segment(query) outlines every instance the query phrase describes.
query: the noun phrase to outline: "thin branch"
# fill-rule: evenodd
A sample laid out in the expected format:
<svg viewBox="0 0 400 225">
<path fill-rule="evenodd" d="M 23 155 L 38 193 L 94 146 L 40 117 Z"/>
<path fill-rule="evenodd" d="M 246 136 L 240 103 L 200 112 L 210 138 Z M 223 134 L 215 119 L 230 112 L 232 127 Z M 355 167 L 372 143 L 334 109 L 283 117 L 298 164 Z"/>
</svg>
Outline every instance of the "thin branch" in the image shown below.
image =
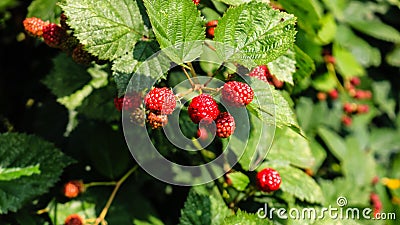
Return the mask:
<svg viewBox="0 0 400 225">
<path fill-rule="evenodd" d="M 195 85 L 190 76 L 187 72 L 185 68 L 186 67 L 182 67 L 182 69 L 184 73 L 189 81 L 192 87 L 193 90 L 195 87 Z"/>
</svg>

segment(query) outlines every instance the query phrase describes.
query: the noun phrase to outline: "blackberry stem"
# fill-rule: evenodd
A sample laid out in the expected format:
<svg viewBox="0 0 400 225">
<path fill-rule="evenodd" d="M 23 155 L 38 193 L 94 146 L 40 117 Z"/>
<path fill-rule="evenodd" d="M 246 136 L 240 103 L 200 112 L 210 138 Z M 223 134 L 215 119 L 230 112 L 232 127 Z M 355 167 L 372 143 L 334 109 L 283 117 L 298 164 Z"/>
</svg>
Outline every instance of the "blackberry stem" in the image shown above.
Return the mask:
<svg viewBox="0 0 400 225">
<path fill-rule="evenodd" d="M 188 79 L 192 87 L 193 90 L 195 87 L 195 85 L 190 76 L 187 72 L 185 68 L 186 67 L 182 67 L 182 69 L 184 73 Z"/>
</svg>

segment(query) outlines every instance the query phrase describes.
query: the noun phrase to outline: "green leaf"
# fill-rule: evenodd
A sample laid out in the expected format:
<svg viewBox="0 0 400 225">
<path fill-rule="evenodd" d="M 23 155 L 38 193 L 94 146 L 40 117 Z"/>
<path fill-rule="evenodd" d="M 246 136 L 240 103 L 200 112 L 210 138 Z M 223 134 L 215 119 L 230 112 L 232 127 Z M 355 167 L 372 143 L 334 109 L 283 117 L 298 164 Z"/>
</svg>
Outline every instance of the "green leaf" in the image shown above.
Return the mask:
<svg viewBox="0 0 400 225">
<path fill-rule="evenodd" d="M 140 9 L 139 2 L 127 0 L 119 1 L 115 1 L 99 0 L 95 2 L 88 0 L 66 0 L 62 7 L 66 15 L 69 19 L 69 24 L 74 31 L 74 34 L 90 53 L 102 59 L 108 59 L 113 60 L 118 58 L 127 53 L 131 52 L 137 42 L 144 36 L 149 36 L 147 27 L 145 26 Z"/>
<path fill-rule="evenodd" d="M 58 4 L 59 0 L 34 0 L 29 6 L 28 8 L 28 12 L 27 17 L 36 17 L 41 19 L 45 21 L 57 22 L 59 19 L 58 17 L 61 13 L 61 9 Z"/>
<path fill-rule="evenodd" d="M 0 166 L 0 181 L 7 181 L 17 179 L 23 176 L 30 176 L 34 174 L 40 174 L 40 171 L 38 163 L 37 165 L 34 165 L 21 168 L 22 167 L 12 168 L 1 168 Z"/>
<path fill-rule="evenodd" d="M 201 41 L 205 39 L 205 30 L 204 23 L 197 8 L 191 0 L 171 0 L 167 1 L 161 0 L 145 0 L 144 2 L 156 37 L 161 47 L 165 52 L 175 63 L 179 64 L 192 61 L 201 54 Z"/>
<path fill-rule="evenodd" d="M 264 3 L 251 2 L 251 3 L 240 5 L 236 7 L 229 8 L 224 15 L 219 21 L 218 25 L 215 30 L 215 41 L 225 44 L 225 46 L 218 46 L 217 50 L 219 54 L 232 61 L 236 61 L 249 66 L 253 61 L 259 65 L 266 64 L 276 59 L 280 56 L 286 53 L 289 48 L 293 46 L 296 32 L 295 29 L 295 23 L 296 19 L 293 15 L 277 11 L 272 9 Z"/>
<path fill-rule="evenodd" d="M 281 190 L 290 194 L 303 201 L 306 201 L 310 203 L 320 203 L 324 202 L 324 197 L 321 189 L 315 180 L 301 170 L 297 168 L 291 166 L 276 162 L 268 162 L 261 165 L 257 170 L 261 170 L 267 167 L 270 167 L 276 170 L 280 175 L 282 180 L 280 188 Z"/>
<path fill-rule="evenodd" d="M 53 224 L 64 224 L 65 219 L 70 215 L 74 214 L 78 214 L 82 219 L 87 219 L 96 218 L 96 212 L 95 207 L 96 207 L 95 203 L 91 203 L 84 201 L 74 200 L 64 203 L 64 204 L 56 202 L 57 201 L 53 200 L 49 204 L 47 208 L 49 209 L 49 216 Z"/>
<path fill-rule="evenodd" d="M 179 225 L 201 225 L 206 224 L 215 225 L 219 225 L 226 216 L 230 214 L 230 211 L 222 200 L 216 198 L 212 195 L 207 195 L 201 194 L 196 192 L 195 189 L 191 189 L 188 196 L 183 209 L 181 210 L 181 214 L 180 221 Z"/>
<path fill-rule="evenodd" d="M 65 55 L 67 54 L 62 53 L 57 55 L 53 60 L 53 67 L 50 72 L 42 82 L 50 89 L 52 93 L 58 97 L 66 96 L 71 94 L 83 87 L 86 83 L 90 81 L 90 76 L 88 72 L 87 74 L 86 68 L 75 63 L 70 56 Z"/>
<path fill-rule="evenodd" d="M 254 92 L 255 96 L 255 100 L 247 106 L 252 109 L 260 119 L 268 125 L 275 125 L 280 128 L 287 126 L 295 128 L 299 128 L 296 119 L 295 115 L 292 110 L 287 100 L 283 96 L 281 92 L 268 85 L 263 82 L 259 82 L 258 78 L 250 78 L 251 82 L 251 86 Z M 270 91 L 267 90 L 270 89 Z"/>
<path fill-rule="evenodd" d="M 378 104 L 380 110 L 387 113 L 390 118 L 394 120 L 396 116 L 395 113 L 396 101 L 392 98 L 390 96 L 392 87 L 389 81 L 382 81 L 378 82 L 374 82 L 372 85 L 373 93 L 373 97 L 374 101 Z"/>
<path fill-rule="evenodd" d="M 21 206 L 39 195 L 46 193 L 51 186 L 58 181 L 64 167 L 72 163 L 72 159 L 66 156 L 61 152 L 52 144 L 42 139 L 32 135 L 13 133 L 4 133 L 0 135 L 0 154 L 2 159 L 0 165 L 3 168 L 25 168 L 34 165 L 40 165 L 40 174 L 34 173 L 29 176 L 22 176 L 16 179 L 10 180 L 0 180 L 0 214 L 6 213 L 10 211 L 16 212 Z"/>
<path fill-rule="evenodd" d="M 375 18 L 371 20 L 366 19 L 362 20 L 353 20 L 350 18 L 346 18 L 348 23 L 355 29 L 359 31 L 375 38 L 378 39 L 389 42 L 400 43 L 400 32 L 396 29 L 395 28 L 388 25 L 379 20 L 380 19 Z"/>
<path fill-rule="evenodd" d="M 332 154 L 337 158 L 342 161 L 346 156 L 347 147 L 341 137 L 336 133 L 324 127 L 320 127 L 318 130 L 318 133 L 328 147 Z"/>
<path fill-rule="evenodd" d="M 232 186 L 239 191 L 244 191 L 250 182 L 248 176 L 240 172 L 230 172 L 232 173 L 228 173 L 227 176 L 231 181 L 232 182 Z"/>
<path fill-rule="evenodd" d="M 125 93 L 126 89 L 134 71 L 146 60 L 155 54 L 160 50 L 157 41 L 139 41 L 135 46 L 132 54 L 128 54 L 124 55 L 120 58 L 114 61 L 112 66 L 113 74 L 114 81 L 116 82 L 118 91 L 118 95 L 121 96 Z"/>
<path fill-rule="evenodd" d="M 322 1 L 329 11 L 333 13 L 336 18 L 340 21 L 342 21 L 345 19 L 344 12 L 345 9 L 348 4 L 349 1 L 345 0 L 322 0 Z"/>
<path fill-rule="evenodd" d="M 319 74 L 316 78 L 312 80 L 312 85 L 316 90 L 324 92 L 328 92 L 336 88 L 337 84 L 337 83 L 336 79 L 334 75 L 329 73 L 322 73 L 324 74 Z"/>
<path fill-rule="evenodd" d="M 330 43 L 334 40 L 336 34 L 337 28 L 335 20 L 332 14 L 327 14 L 323 16 L 320 21 L 321 25 L 321 27 L 318 31 L 316 39 L 321 45 L 326 45 Z"/>
<path fill-rule="evenodd" d="M 350 52 L 354 55 L 356 59 L 361 65 L 365 67 L 374 66 L 379 66 L 381 62 L 381 55 L 379 49 L 375 48 L 370 45 L 363 39 L 354 34 L 354 32 L 348 27 L 344 25 L 340 25 L 337 32 L 336 39 L 337 43 L 346 48 L 350 50 Z"/>
<path fill-rule="evenodd" d="M 311 168 L 314 164 L 315 159 L 313 157 L 308 141 L 303 137 L 293 131 L 293 130 L 286 127 L 282 129 L 276 129 L 274 141 L 268 155 L 268 159 L 274 161 L 274 160 L 281 161 L 287 161 L 296 166 L 302 168 Z"/>
<path fill-rule="evenodd" d="M 292 85 L 294 84 L 293 81 L 293 74 L 296 70 L 296 67 L 295 52 L 289 49 L 287 53 L 286 54 L 279 57 L 273 61 L 267 64 L 269 71 L 274 75 L 275 75 L 278 80 L 286 82 Z"/>
<path fill-rule="evenodd" d="M 396 46 L 393 50 L 386 55 L 386 62 L 390 65 L 396 67 L 400 67 L 400 46 Z"/>
<path fill-rule="evenodd" d="M 223 221 L 222 225 L 268 225 L 273 225 L 273 222 L 269 220 L 259 218 L 258 215 L 254 214 L 250 214 L 239 209 L 236 214 L 236 215 L 228 217 Z"/>
<path fill-rule="evenodd" d="M 217 0 L 219 1 L 229 5 L 236 6 L 246 3 L 251 2 L 251 0 Z"/>
<path fill-rule="evenodd" d="M 164 225 L 164 223 L 159 219 L 151 215 L 150 215 L 147 221 L 143 221 L 141 220 L 135 219 L 133 223 L 135 225 Z"/>
<path fill-rule="evenodd" d="M 351 52 L 341 46 L 337 43 L 334 43 L 333 48 L 333 56 L 335 57 L 336 61 L 336 66 L 341 75 L 348 78 L 356 76 L 360 76 L 365 75 L 365 71 L 363 67 L 360 65 Z"/>
<path fill-rule="evenodd" d="M 293 75 L 293 79 L 295 83 L 298 83 L 309 77 L 315 70 L 315 66 L 314 62 L 309 55 L 308 55 L 304 52 L 296 45 L 294 46 L 296 65 L 296 71 Z"/>
<path fill-rule="evenodd" d="M 323 8 L 319 2 L 315 0 L 280 0 L 278 1 L 287 12 L 294 14 L 298 19 L 299 26 L 303 29 L 308 33 L 314 35 L 320 26 L 319 22 L 323 14 Z"/>
</svg>

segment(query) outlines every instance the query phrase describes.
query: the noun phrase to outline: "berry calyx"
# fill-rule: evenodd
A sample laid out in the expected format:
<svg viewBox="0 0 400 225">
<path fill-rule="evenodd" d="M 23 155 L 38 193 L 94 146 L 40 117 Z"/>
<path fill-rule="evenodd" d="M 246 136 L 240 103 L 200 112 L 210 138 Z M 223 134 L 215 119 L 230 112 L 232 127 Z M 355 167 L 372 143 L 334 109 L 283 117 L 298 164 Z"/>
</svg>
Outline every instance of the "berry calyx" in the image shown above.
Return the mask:
<svg viewBox="0 0 400 225">
<path fill-rule="evenodd" d="M 63 192 L 65 196 L 69 198 L 73 198 L 77 197 L 80 193 L 84 192 L 84 185 L 82 181 L 77 180 L 73 180 L 66 183 L 63 188 Z"/>
<path fill-rule="evenodd" d="M 190 104 L 189 103 L 188 112 L 190 117 L 193 122 L 197 124 L 201 121 L 202 121 L 203 119 L 206 124 L 210 124 L 211 122 L 217 118 L 220 113 L 219 108 L 218 110 L 218 105 L 214 99 L 210 95 L 206 94 L 202 94 L 193 98 Z"/>
<path fill-rule="evenodd" d="M 234 117 L 227 112 L 223 112 L 219 114 L 215 121 L 216 125 L 216 136 L 220 137 L 221 138 L 226 138 L 230 136 L 234 133 L 235 127 L 236 129 Z"/>
<path fill-rule="evenodd" d="M 49 24 L 48 22 L 45 22 L 39 18 L 33 17 L 29 18 L 24 19 L 23 24 L 23 25 L 25 29 L 28 34 L 34 37 L 42 37 L 43 33 L 43 28 Z"/>
<path fill-rule="evenodd" d="M 278 190 L 280 186 L 281 182 L 281 178 L 278 172 L 275 170 L 271 168 L 267 168 L 258 172 L 256 178 L 257 185 L 259 188 L 261 190 L 265 192 L 270 192 Z"/>
<path fill-rule="evenodd" d="M 68 216 L 65 220 L 64 225 L 83 225 L 84 223 L 84 219 L 83 221 L 82 217 L 77 214 L 72 214 Z"/>
<path fill-rule="evenodd" d="M 253 100 L 254 94 L 253 90 L 252 89 L 248 84 L 236 81 L 230 81 L 226 83 L 225 83 L 222 90 L 222 100 L 228 105 L 232 106 L 239 107 L 247 105 Z"/>
<path fill-rule="evenodd" d="M 153 88 L 147 95 L 145 99 L 145 104 L 147 109 L 157 114 L 163 114 L 167 115 L 171 114 L 174 110 L 176 105 L 176 101 L 175 96 L 172 91 L 171 89 L 164 87 L 162 88 Z"/>
<path fill-rule="evenodd" d="M 43 32 L 42 36 L 43 38 L 45 43 L 49 46 L 54 48 L 58 48 L 61 44 L 63 41 L 63 40 L 67 38 L 67 34 L 65 30 L 57 24 L 51 23 L 46 26 L 43 27 Z"/>
<path fill-rule="evenodd" d="M 152 128 L 152 129 L 156 129 L 164 126 L 168 123 L 168 119 L 167 115 L 163 114 L 164 115 L 159 114 L 156 114 L 150 111 L 147 117 L 147 121 Z"/>
</svg>

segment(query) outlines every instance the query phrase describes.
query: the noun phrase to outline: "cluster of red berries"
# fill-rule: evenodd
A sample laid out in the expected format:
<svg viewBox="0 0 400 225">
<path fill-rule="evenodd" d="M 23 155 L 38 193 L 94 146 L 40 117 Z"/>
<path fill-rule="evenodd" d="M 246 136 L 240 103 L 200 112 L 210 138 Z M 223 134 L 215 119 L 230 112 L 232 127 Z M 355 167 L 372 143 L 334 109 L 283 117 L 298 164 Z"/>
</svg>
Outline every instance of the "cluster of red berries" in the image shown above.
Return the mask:
<svg viewBox="0 0 400 225">
<path fill-rule="evenodd" d="M 378 194 L 374 193 L 371 193 L 370 196 L 370 200 L 373 207 L 373 214 L 374 218 L 377 218 L 377 214 L 378 214 L 382 211 L 383 205 Z"/>
<path fill-rule="evenodd" d="M 119 111 L 123 110 L 130 114 L 130 118 L 132 123 L 144 126 L 145 122 L 146 122 L 154 129 L 165 126 L 168 122 L 168 115 L 172 114 L 175 108 L 176 104 L 175 96 L 171 89 L 165 87 L 159 88 L 155 87 L 144 98 L 140 93 L 136 92 L 132 92 L 121 97 L 116 97 L 114 100 L 114 105 Z M 147 111 L 142 107 L 143 100 Z M 146 119 L 143 115 L 147 114 Z"/>
<path fill-rule="evenodd" d="M 194 123 L 198 124 L 202 121 L 206 126 L 211 124 L 214 120 L 216 127 L 216 136 L 222 138 L 226 138 L 232 135 L 236 127 L 235 120 L 233 116 L 228 112 L 221 112 L 217 103 L 211 95 L 205 94 L 200 94 L 192 99 L 188 107 L 189 116 Z M 248 84 L 236 81 L 230 81 L 225 83 L 223 87 L 221 92 L 222 98 L 222 102 L 228 106 L 237 107 L 243 107 L 247 105 L 252 101 L 254 96 L 254 92 Z M 201 137 L 206 134 L 205 130 L 199 129 L 198 136 Z"/>
<path fill-rule="evenodd" d="M 281 184 L 281 180 L 282 181 L 279 173 L 275 170 L 271 168 L 267 168 L 258 172 L 256 176 L 256 182 L 258 187 L 261 191 L 268 192 L 272 192 L 278 190 Z"/>
<path fill-rule="evenodd" d="M 284 86 L 284 82 L 281 81 L 277 79 L 275 75 L 271 74 L 271 73 L 266 65 L 262 65 L 253 69 L 249 74 L 249 76 L 257 78 L 274 86 L 278 89 L 282 88 Z"/>
<path fill-rule="evenodd" d="M 76 63 L 84 65 L 89 65 L 92 61 L 96 61 L 97 63 L 102 64 L 103 62 L 89 53 L 85 50 L 83 45 L 79 43 L 77 39 L 73 36 L 73 32 L 67 24 L 66 22 L 67 18 L 66 18 L 65 14 L 61 14 L 60 19 L 60 25 L 46 21 L 44 21 L 39 18 L 34 17 L 26 18 L 23 22 L 24 27 L 27 33 L 32 36 L 38 38 L 43 38 L 43 40 L 47 45 L 51 47 L 60 49 L 68 54 L 72 56 L 72 58 Z"/>
</svg>

